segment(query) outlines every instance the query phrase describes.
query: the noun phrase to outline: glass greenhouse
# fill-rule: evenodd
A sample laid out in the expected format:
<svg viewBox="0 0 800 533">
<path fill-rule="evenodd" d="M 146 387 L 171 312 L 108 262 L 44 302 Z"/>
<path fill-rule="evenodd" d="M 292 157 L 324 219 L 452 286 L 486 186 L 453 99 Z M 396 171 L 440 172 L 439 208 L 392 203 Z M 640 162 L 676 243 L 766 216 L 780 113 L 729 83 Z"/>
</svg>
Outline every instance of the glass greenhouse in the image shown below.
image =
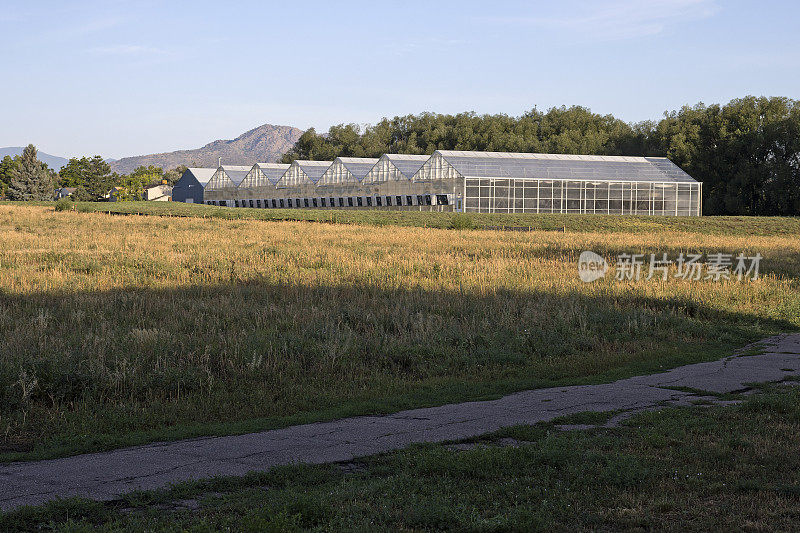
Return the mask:
<svg viewBox="0 0 800 533">
<path fill-rule="evenodd" d="M 239 184 L 243 181 L 250 171 L 252 167 L 246 166 L 237 166 L 225 165 L 219 167 L 205 186 L 204 197 L 207 203 L 210 201 L 215 202 L 219 205 L 238 205 Z"/>
<path fill-rule="evenodd" d="M 428 180 L 434 183 L 456 182 L 457 187 L 463 185 L 464 210 L 468 212 L 513 213 L 595 213 L 618 214 L 698 216 L 701 212 L 701 185 L 668 159 L 647 157 L 465 152 L 457 151 L 437 151 L 414 179 L 421 181 Z"/>
<path fill-rule="evenodd" d="M 701 210 L 701 185 L 667 158 L 452 151 L 439 150 L 430 155 L 383 154 L 379 159 L 340 157 L 333 161 L 295 161 L 291 165 L 257 164 L 252 167 L 220 167 L 206 186 L 206 204 L 269 208 L 365 208 L 498 213 L 589 213 L 700 216 Z"/>
<path fill-rule="evenodd" d="M 269 163 L 256 163 L 251 169 L 239 185 L 237 198 L 239 201 L 240 206 L 261 208 L 270 206 L 265 205 L 267 198 L 271 198 L 278 182 L 290 166 L 289 164 Z"/>
</svg>

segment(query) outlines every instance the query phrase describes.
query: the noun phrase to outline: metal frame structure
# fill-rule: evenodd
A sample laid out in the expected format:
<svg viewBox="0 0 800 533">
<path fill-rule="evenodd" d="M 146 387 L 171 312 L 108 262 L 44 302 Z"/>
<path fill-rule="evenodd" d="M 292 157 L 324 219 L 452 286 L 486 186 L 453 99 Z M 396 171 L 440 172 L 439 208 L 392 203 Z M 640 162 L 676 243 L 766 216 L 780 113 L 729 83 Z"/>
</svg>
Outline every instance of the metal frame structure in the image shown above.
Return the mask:
<svg viewBox="0 0 800 533">
<path fill-rule="evenodd" d="M 702 185 L 666 158 L 454 151 L 437 150 L 431 156 L 417 155 L 383 154 L 379 159 L 341 157 L 333 161 L 295 161 L 291 165 L 255 164 L 239 182 L 227 170 L 235 167 L 220 167 L 208 186 L 212 192 L 205 203 L 248 207 L 281 208 L 391 209 L 495 213 L 579 213 L 696 216 L 701 214 Z M 279 179 L 274 177 L 285 168 Z"/>
</svg>

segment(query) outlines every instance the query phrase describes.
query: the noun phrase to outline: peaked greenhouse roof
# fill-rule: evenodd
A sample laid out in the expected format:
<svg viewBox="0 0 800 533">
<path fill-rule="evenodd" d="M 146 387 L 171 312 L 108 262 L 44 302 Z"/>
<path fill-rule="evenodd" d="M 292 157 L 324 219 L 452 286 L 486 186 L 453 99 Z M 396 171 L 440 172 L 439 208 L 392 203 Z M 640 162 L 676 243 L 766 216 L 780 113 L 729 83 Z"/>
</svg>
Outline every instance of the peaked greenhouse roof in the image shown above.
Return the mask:
<svg viewBox="0 0 800 533">
<path fill-rule="evenodd" d="M 425 155 L 397 154 L 383 154 L 379 159 L 370 172 L 363 178 L 363 182 L 373 183 L 387 181 L 406 180 L 410 180 L 431 156 Z"/>
<path fill-rule="evenodd" d="M 301 185 L 314 185 L 321 177 L 332 163 L 331 161 L 317 161 L 295 160 L 285 172 L 277 183 L 281 187 L 287 187 Z"/>
<path fill-rule="evenodd" d="M 274 163 L 256 163 L 256 166 L 264 176 L 274 183 L 277 182 L 290 166 L 290 164 Z"/>
<path fill-rule="evenodd" d="M 279 180 L 290 166 L 289 164 L 269 163 L 255 163 L 239 186 L 242 188 L 257 187 L 261 187 L 273 185 Z"/>
<path fill-rule="evenodd" d="M 379 160 L 375 158 L 338 157 L 333 162 L 326 170 L 317 183 L 317 185 L 333 185 L 341 183 L 358 183 L 368 174 Z"/>
<path fill-rule="evenodd" d="M 215 190 L 225 188 L 236 188 L 245 179 L 252 167 L 247 166 L 227 165 L 223 165 L 218 168 L 206 186 L 207 190 Z"/>
<path fill-rule="evenodd" d="M 230 165 L 224 165 L 220 167 L 220 168 L 231 182 L 238 186 L 245 177 L 252 167 L 248 166 Z"/>
<path fill-rule="evenodd" d="M 697 183 L 694 179 L 668 159 L 655 157 L 611 156 L 488 152 L 437 150 L 431 159 L 440 158 L 463 177 L 494 178 L 519 178 L 567 180 L 616 181 L 647 182 L 678 182 Z"/>
</svg>

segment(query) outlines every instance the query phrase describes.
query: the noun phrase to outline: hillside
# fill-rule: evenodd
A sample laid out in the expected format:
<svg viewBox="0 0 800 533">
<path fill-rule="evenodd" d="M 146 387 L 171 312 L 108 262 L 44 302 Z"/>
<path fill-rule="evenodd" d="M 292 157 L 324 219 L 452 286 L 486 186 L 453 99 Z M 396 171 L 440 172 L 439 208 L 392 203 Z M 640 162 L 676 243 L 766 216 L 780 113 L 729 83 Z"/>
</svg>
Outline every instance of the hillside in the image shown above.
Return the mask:
<svg viewBox="0 0 800 533">
<path fill-rule="evenodd" d="M 68 159 L 61 157 L 52 155 L 39 151 L 38 152 L 38 159 L 47 164 L 49 168 L 57 171 L 67 164 Z M 13 157 L 21 154 L 24 148 L 22 147 L 5 147 L 0 149 L 0 160 L 7 155 Z"/>
<path fill-rule="evenodd" d="M 207 166 L 216 167 L 220 157 L 224 164 L 237 165 L 248 165 L 257 162 L 274 162 L 284 153 L 290 150 L 302 133 L 300 129 L 289 126 L 280 126 L 265 124 L 242 134 L 234 140 L 217 140 L 197 149 L 182 150 L 164 153 L 126 157 L 110 163 L 112 170 L 121 173 L 128 173 L 140 166 L 156 165 L 164 169 L 173 168 L 180 165 L 193 166 Z"/>
</svg>

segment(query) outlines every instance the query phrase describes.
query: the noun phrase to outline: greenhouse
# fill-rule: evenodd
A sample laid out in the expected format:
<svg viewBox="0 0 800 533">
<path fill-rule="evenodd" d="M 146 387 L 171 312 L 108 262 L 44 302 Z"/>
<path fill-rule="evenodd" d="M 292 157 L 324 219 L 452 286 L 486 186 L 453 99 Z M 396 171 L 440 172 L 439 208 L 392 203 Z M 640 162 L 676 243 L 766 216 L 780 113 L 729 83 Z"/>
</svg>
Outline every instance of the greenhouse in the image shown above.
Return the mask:
<svg viewBox="0 0 800 533">
<path fill-rule="evenodd" d="M 249 166 L 222 165 L 218 168 L 205 186 L 204 197 L 207 203 L 210 201 L 220 205 L 232 205 L 239 206 L 238 199 L 239 185 L 253 168 Z"/>
<path fill-rule="evenodd" d="M 270 206 L 265 205 L 268 198 L 273 197 L 276 184 L 290 166 L 289 164 L 269 163 L 256 163 L 241 182 L 238 187 L 238 191 L 237 198 L 241 206 L 261 208 Z"/>
<path fill-rule="evenodd" d="M 362 180 L 372 169 L 379 160 L 375 158 L 340 157 L 335 159 L 316 184 L 316 205 L 320 207 L 373 207 L 372 201 L 367 201 L 362 186 Z M 359 201 L 353 202 L 345 199 L 365 197 Z"/>
<path fill-rule="evenodd" d="M 454 181 L 457 188 L 463 185 L 464 211 L 469 212 L 510 213 L 590 213 L 656 215 L 699 216 L 701 212 L 701 185 L 668 159 L 647 157 L 475 152 L 449 151 L 437 151 L 415 177 L 415 181 L 430 181 L 440 187 Z"/>
<path fill-rule="evenodd" d="M 220 166 L 206 188 L 206 204 L 265 208 L 366 208 L 495 213 L 581 213 L 698 216 L 701 212 L 701 185 L 668 159 L 655 157 L 603 156 L 456 151 L 438 150 L 432 155 L 383 154 L 379 159 L 342 157 L 332 161 L 295 161 L 290 165 L 260 163 L 250 167 Z"/>
<path fill-rule="evenodd" d="M 425 155 L 383 154 L 371 170 L 362 180 L 362 187 L 367 195 L 375 197 L 377 206 L 393 208 L 413 206 L 416 193 L 413 177 L 425 162 L 429 160 L 431 156 Z M 424 198 L 422 202 L 416 202 L 418 208 L 425 205 Z"/>
<path fill-rule="evenodd" d="M 317 191 L 317 182 L 332 163 L 331 161 L 313 161 L 295 160 L 276 183 L 276 188 L 268 199 L 270 203 L 269 207 L 303 208 L 312 207 L 320 207 L 316 201 Z"/>
</svg>

